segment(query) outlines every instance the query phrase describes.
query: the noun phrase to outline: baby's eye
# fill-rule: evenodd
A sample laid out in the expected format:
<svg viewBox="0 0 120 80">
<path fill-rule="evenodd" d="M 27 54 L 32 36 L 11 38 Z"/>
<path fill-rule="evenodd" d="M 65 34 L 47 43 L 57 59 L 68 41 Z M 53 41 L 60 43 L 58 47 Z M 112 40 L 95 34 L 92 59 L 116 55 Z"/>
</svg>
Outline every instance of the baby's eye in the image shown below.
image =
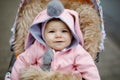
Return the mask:
<svg viewBox="0 0 120 80">
<path fill-rule="evenodd" d="M 54 33 L 56 31 L 49 31 L 49 33 Z"/>
<path fill-rule="evenodd" d="M 68 32 L 68 30 L 62 30 L 63 33 Z"/>
</svg>

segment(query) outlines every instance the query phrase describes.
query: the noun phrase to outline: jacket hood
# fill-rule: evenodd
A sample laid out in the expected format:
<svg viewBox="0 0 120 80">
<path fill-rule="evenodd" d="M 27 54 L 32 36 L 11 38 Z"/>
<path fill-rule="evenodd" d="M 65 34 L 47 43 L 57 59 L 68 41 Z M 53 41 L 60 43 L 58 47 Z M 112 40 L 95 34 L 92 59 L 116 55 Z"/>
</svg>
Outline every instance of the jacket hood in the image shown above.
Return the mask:
<svg viewBox="0 0 120 80">
<path fill-rule="evenodd" d="M 42 37 L 42 31 L 43 23 L 44 23 L 53 18 L 57 18 L 64 22 L 68 27 L 71 31 L 74 38 L 70 46 L 71 47 L 72 47 L 80 43 L 83 47 L 83 39 L 82 34 L 80 30 L 79 20 L 78 17 L 78 13 L 72 10 L 67 9 L 63 9 L 65 10 L 58 16 L 50 16 L 47 14 L 47 10 L 48 9 L 44 10 L 38 14 L 38 15 L 34 20 L 32 24 L 29 29 L 29 31 L 26 42 L 25 47 L 26 48 L 27 48 L 36 40 L 41 43 L 41 44 L 46 45 Z"/>
<path fill-rule="evenodd" d="M 68 27 L 71 31 L 73 36 L 73 40 L 70 46 L 68 47 L 70 48 L 75 46 L 79 44 L 79 42 L 82 46 L 83 45 L 83 41 L 82 34 L 80 30 L 79 20 L 78 17 L 78 13 L 75 11 L 67 9 L 64 9 L 64 7 L 60 1 L 58 0 L 52 0 L 48 3 L 47 7 L 48 8 L 39 13 L 37 17 L 34 20 L 32 24 L 29 29 L 29 32 L 27 40 L 25 46 L 25 48 L 27 48 L 36 40 L 45 46 L 46 46 L 46 45 L 42 37 L 42 29 L 44 26 L 43 27 L 44 23 L 45 23 L 51 19 L 56 18 L 57 18 L 64 22 Z"/>
</svg>

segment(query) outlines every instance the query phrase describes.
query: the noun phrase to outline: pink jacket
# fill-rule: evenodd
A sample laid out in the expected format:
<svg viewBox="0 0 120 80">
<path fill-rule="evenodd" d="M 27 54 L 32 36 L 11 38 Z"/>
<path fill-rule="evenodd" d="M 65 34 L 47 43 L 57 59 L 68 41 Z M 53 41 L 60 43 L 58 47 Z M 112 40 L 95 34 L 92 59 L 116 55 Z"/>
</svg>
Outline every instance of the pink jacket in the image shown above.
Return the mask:
<svg viewBox="0 0 120 80">
<path fill-rule="evenodd" d="M 51 70 L 56 71 L 58 71 L 64 73 L 68 73 L 70 72 L 83 77 L 86 80 L 100 80 L 99 74 L 96 66 L 94 63 L 94 62 L 90 55 L 79 45 L 74 48 L 66 51 L 67 50 L 64 50 L 60 52 L 55 52 L 53 49 L 54 54 L 54 58 L 52 62 L 51 63 Z M 19 55 L 16 62 L 15 63 L 13 69 L 12 67 L 12 71 L 11 76 L 12 80 L 19 80 L 19 74 L 22 68 L 28 67 L 28 66 L 32 65 L 37 66 L 41 66 L 43 64 L 42 59 L 43 54 L 44 56 L 43 52 L 44 54 L 46 49 L 43 45 L 39 44 L 39 42 L 35 41 L 35 43 L 31 46 L 23 53 Z"/>
<path fill-rule="evenodd" d="M 12 69 L 11 78 L 13 80 L 19 80 L 19 74 L 21 70 L 22 69 L 31 65 L 37 66 L 39 67 L 43 65 L 43 63 L 42 58 L 47 48 L 45 43 L 43 39 L 42 38 L 42 33 L 39 31 L 41 31 L 42 23 L 51 19 L 52 18 L 58 18 L 65 22 L 67 26 L 68 26 L 71 31 L 74 38 L 73 37 L 73 41 L 69 47 L 69 48 L 63 50 L 58 52 L 53 51 L 54 56 L 52 61 L 51 64 L 51 70 L 54 71 L 58 71 L 64 73 L 73 73 L 77 75 L 81 76 L 86 80 L 100 80 L 100 77 L 96 66 L 91 56 L 84 50 L 82 46 L 83 46 L 83 42 L 82 33 L 81 34 L 80 28 L 78 16 L 77 12 L 76 12 L 72 10 L 64 9 L 61 14 L 57 16 L 53 16 L 53 17 L 48 15 L 47 10 L 45 10 L 39 13 L 37 17 L 35 19 L 33 23 L 30 28 L 30 33 L 29 31 L 28 37 L 26 41 L 26 46 L 25 44 L 26 49 L 25 52 L 24 52 L 18 56 L 16 61 Z"/>
</svg>

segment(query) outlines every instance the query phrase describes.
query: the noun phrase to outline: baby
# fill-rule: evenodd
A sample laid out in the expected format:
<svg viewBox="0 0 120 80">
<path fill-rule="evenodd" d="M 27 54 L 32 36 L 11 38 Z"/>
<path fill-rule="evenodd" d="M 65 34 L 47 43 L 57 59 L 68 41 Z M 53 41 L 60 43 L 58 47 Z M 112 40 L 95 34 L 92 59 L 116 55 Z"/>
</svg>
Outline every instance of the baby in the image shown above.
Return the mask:
<svg viewBox="0 0 120 80">
<path fill-rule="evenodd" d="M 57 0 L 52 0 L 48 5 L 47 9 L 44 10 L 38 14 L 38 15 L 33 22 L 33 23 L 30 28 L 27 40 L 26 41 L 26 49 L 23 53 L 18 56 L 16 61 L 12 69 L 11 78 L 13 80 L 20 80 L 20 74 L 22 69 L 27 68 L 31 66 L 35 66 L 45 71 L 54 71 L 62 73 L 71 73 L 77 76 L 79 76 L 86 80 L 100 80 L 100 77 L 96 66 L 92 58 L 86 50 L 82 47 L 83 43 L 82 33 L 81 32 L 79 28 L 80 28 L 77 12 L 68 9 L 64 9 L 63 5 Z M 57 3 L 57 5 L 54 5 L 53 7 L 53 3 Z"/>
</svg>

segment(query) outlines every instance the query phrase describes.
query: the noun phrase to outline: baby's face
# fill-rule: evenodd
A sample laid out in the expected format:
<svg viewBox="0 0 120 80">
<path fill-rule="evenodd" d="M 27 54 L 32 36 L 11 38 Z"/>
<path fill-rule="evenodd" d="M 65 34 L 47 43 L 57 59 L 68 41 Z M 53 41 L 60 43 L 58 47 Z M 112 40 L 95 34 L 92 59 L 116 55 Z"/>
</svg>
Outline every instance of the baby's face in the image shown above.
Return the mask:
<svg viewBox="0 0 120 80">
<path fill-rule="evenodd" d="M 48 46 L 57 51 L 61 50 L 67 47 L 71 44 L 72 38 L 71 32 L 70 31 L 66 25 L 64 25 L 66 24 L 59 20 L 56 21 L 51 21 L 47 23 L 44 31 L 44 39 Z"/>
</svg>

